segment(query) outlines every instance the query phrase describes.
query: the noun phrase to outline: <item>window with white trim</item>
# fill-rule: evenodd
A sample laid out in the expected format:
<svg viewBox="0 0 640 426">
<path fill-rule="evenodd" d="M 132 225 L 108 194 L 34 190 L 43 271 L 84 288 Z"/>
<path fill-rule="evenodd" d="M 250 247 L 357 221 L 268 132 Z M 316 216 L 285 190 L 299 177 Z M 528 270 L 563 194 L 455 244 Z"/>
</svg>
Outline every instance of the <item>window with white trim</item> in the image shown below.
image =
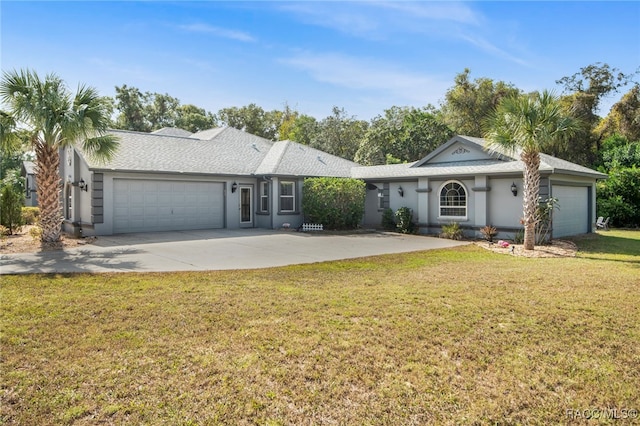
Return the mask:
<svg viewBox="0 0 640 426">
<path fill-rule="evenodd" d="M 267 181 L 262 181 L 264 182 L 260 182 L 260 212 L 263 213 L 267 213 L 269 210 L 269 182 Z"/>
<path fill-rule="evenodd" d="M 281 181 L 280 183 L 279 206 L 279 210 L 282 212 L 295 212 L 295 182 L 291 181 Z"/>
<path fill-rule="evenodd" d="M 467 218 L 467 193 L 463 185 L 458 182 L 451 181 L 446 183 L 440 190 L 439 201 L 440 201 L 439 210 L 440 217 L 459 218 Z"/>
</svg>

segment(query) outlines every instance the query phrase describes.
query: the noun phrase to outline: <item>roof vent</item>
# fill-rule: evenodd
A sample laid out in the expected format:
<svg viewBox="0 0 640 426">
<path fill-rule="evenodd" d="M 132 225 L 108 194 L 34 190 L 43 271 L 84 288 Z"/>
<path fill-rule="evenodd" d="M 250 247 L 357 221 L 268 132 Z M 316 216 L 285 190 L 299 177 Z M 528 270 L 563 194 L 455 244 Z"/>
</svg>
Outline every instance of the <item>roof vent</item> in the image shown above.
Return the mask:
<svg viewBox="0 0 640 426">
<path fill-rule="evenodd" d="M 256 151 L 260 151 L 259 150 L 257 146 L 256 143 L 252 143 L 252 148 L 256 150 Z"/>
</svg>

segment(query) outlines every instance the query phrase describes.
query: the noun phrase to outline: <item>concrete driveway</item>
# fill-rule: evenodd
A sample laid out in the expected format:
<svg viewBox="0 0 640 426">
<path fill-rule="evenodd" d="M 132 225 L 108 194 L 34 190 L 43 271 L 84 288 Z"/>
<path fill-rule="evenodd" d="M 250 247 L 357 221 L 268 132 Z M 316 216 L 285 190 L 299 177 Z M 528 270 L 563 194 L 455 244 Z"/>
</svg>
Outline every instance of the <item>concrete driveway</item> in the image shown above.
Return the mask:
<svg viewBox="0 0 640 426">
<path fill-rule="evenodd" d="M 99 237 L 94 243 L 62 251 L 51 251 L 28 254 L 0 254 L 0 274 L 95 272 L 156 272 L 249 269 L 319 262 L 385 254 L 417 251 L 458 246 L 467 243 L 431 237 L 390 233 L 370 233 L 339 235 L 256 229 L 240 230 L 211 230 L 131 234 Z"/>
</svg>

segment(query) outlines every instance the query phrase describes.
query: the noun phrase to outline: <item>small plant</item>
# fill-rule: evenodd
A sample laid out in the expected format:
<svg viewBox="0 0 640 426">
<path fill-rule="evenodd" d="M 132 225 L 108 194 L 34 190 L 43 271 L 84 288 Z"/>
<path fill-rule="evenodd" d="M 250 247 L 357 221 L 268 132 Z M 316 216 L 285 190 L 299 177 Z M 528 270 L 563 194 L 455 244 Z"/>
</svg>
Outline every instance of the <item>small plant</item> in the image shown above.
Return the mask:
<svg viewBox="0 0 640 426">
<path fill-rule="evenodd" d="M 462 230 L 457 222 L 453 222 L 449 224 L 442 226 L 442 231 L 440 235 L 441 238 L 444 238 L 456 240 L 461 240 L 463 236 Z"/>
<path fill-rule="evenodd" d="M 480 229 L 480 231 L 485 239 L 489 242 L 493 242 L 493 238 L 497 235 L 498 232 L 496 228 L 490 225 L 486 225 L 486 226 Z"/>
<path fill-rule="evenodd" d="M 39 218 L 40 212 L 38 207 L 22 207 L 22 217 L 25 225 L 34 225 L 38 222 Z"/>
<path fill-rule="evenodd" d="M 552 198 L 542 199 L 540 196 L 539 201 L 539 205 L 536 213 L 537 217 L 535 240 L 535 245 L 547 245 L 551 243 L 551 225 L 552 211 L 555 209 L 559 209 L 558 199 Z"/>
<path fill-rule="evenodd" d="M 514 244 L 523 244 L 524 240 L 524 229 L 519 229 L 514 235 L 513 240 Z"/>
<path fill-rule="evenodd" d="M 29 233 L 31 237 L 32 237 L 34 241 L 39 241 L 41 240 L 42 232 L 42 228 L 41 228 L 38 226 L 33 226 L 33 227 L 29 229 Z"/>
<path fill-rule="evenodd" d="M 397 227 L 398 232 L 407 234 L 414 233 L 416 228 L 413 219 L 413 213 L 411 209 L 407 207 L 402 207 L 396 211 L 395 216 L 397 220 L 396 229 Z"/>
<path fill-rule="evenodd" d="M 381 224 L 384 230 L 386 230 L 391 231 L 396 229 L 396 224 L 393 210 L 389 208 L 387 208 L 383 211 L 382 215 L 382 219 Z"/>
<path fill-rule="evenodd" d="M 8 235 L 10 235 L 9 229 L 2 225 L 0 225 L 0 239 L 4 240 Z"/>
</svg>

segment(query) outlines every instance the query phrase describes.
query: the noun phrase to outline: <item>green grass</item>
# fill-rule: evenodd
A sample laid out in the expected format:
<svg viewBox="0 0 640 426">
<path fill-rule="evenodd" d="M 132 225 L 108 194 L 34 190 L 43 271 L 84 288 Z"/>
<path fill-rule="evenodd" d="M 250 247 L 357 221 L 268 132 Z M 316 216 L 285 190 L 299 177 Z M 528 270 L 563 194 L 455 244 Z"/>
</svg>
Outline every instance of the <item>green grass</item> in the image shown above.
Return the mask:
<svg viewBox="0 0 640 426">
<path fill-rule="evenodd" d="M 574 424 L 566 414 L 568 409 L 640 409 L 640 232 L 614 231 L 576 240 L 580 250 L 576 259 L 529 259 L 497 254 L 474 246 L 354 260 L 249 271 L 224 271 L 207 273 L 2 276 L 0 307 L 2 377 L 0 413 L 3 424 L 151 424 L 155 425 L 230 424 L 290 425 L 333 424 L 377 425 L 452 424 Z"/>
</svg>

